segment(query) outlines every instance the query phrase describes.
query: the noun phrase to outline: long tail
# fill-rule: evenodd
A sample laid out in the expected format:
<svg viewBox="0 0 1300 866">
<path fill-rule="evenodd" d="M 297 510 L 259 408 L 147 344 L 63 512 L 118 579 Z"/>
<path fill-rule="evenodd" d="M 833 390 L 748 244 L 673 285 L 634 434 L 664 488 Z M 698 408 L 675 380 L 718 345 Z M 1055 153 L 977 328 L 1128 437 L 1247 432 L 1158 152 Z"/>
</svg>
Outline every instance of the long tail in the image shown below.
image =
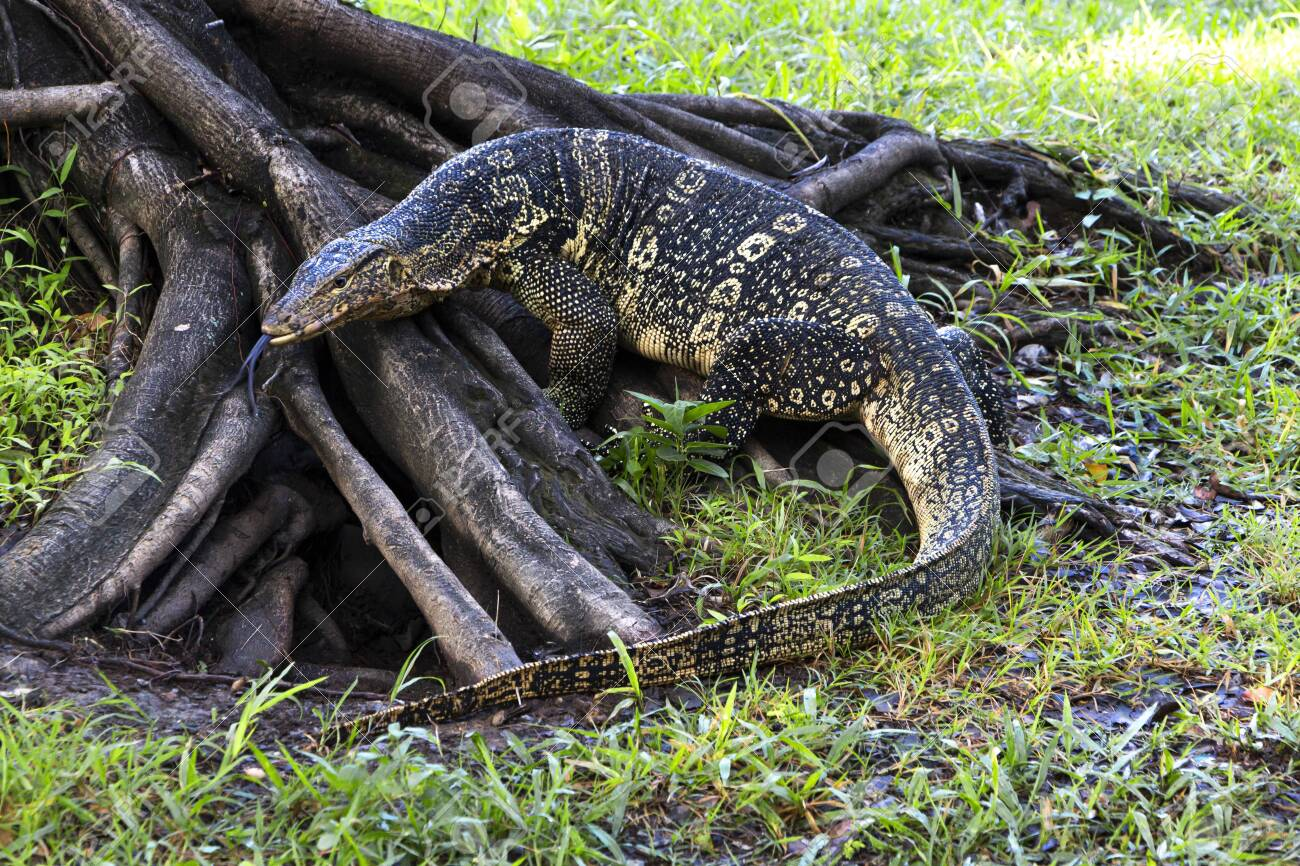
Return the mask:
<svg viewBox="0 0 1300 866">
<path fill-rule="evenodd" d="M 973 594 L 987 569 L 999 503 L 996 470 L 985 422 L 950 356 L 941 350 L 908 366 L 925 374 L 895 373 L 889 393 L 863 410 L 863 422 L 885 448 L 902 480 L 916 514 L 921 542 L 916 560 L 906 568 L 831 591 L 758 609 L 677 635 L 630 646 L 626 649 L 640 686 L 675 684 L 693 676 L 708 677 L 745 669 L 754 661 L 765 663 L 811 656 L 833 643 L 850 643 L 870 635 L 876 621 L 907 608 L 929 614 Z M 431 723 L 526 699 L 599 691 L 629 684 L 623 659 L 612 649 L 543 660 L 507 670 L 465 687 L 342 721 L 326 733 L 325 741 L 340 741 L 352 730 L 364 736 L 383 731 L 390 723 Z"/>
</svg>

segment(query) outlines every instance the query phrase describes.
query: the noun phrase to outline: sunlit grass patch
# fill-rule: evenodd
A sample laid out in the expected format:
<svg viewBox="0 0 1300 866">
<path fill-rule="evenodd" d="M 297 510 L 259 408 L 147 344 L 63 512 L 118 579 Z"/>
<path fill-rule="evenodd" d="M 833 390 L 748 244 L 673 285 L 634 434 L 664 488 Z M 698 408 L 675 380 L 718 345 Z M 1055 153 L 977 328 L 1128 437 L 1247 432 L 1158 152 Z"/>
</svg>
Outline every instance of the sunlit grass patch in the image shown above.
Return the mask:
<svg viewBox="0 0 1300 866">
<path fill-rule="evenodd" d="M 1259 588 L 1270 600 L 1282 605 L 1295 606 L 1300 600 L 1300 559 L 1296 555 L 1300 548 L 1300 512 L 1294 507 L 1264 509 L 1245 513 L 1237 521 L 1239 532 L 1236 550 L 1240 558 L 1238 565 L 1256 582 Z"/>
<path fill-rule="evenodd" d="M 524 5 L 494 0 L 444 8 L 413 0 L 369 0 L 370 8 L 395 18 L 429 26 L 561 69 L 605 89 L 634 91 L 743 92 L 830 107 L 857 108 L 903 116 L 917 125 L 952 135 L 1018 136 L 1067 142 L 1133 167 L 1153 160 L 1181 176 L 1221 179 L 1240 189 L 1258 189 L 1294 216 L 1299 131 L 1293 110 L 1297 99 L 1293 59 L 1300 51 L 1295 12 L 1285 4 L 1147 3 L 1131 1 L 1063 6 L 1039 2 L 1016 4 L 979 0 L 950 4 L 911 2 L 865 5 L 836 0 L 756 4 L 666 0 L 634 7 L 546 2 Z"/>
<path fill-rule="evenodd" d="M 883 523 L 881 509 L 865 508 L 866 494 L 848 497 L 786 485 L 773 488 L 729 487 L 722 491 L 683 497 L 673 511 L 683 521 L 683 529 L 674 537 L 682 555 L 692 557 L 685 574 L 695 582 L 712 583 L 734 611 L 804 596 L 854 582 L 905 561 L 906 536 Z"/>
</svg>

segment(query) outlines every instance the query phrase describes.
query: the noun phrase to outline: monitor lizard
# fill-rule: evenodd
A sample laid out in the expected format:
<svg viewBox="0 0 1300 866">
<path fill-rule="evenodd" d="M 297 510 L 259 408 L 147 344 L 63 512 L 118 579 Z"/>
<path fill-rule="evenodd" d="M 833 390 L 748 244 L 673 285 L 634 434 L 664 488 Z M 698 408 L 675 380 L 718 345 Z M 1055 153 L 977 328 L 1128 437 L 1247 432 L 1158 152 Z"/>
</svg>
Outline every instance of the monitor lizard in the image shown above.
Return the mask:
<svg viewBox="0 0 1300 866">
<path fill-rule="evenodd" d="M 1005 418 L 997 389 L 969 336 L 956 328 L 938 329 L 889 268 L 860 238 L 828 217 L 775 189 L 631 135 L 599 130 L 558 129 L 521 133 L 476 146 L 439 167 L 403 201 L 381 218 L 326 244 L 300 267 L 287 293 L 269 308 L 262 329 L 272 345 L 303 341 L 349 321 L 407 316 L 461 289 L 493 284 L 507 289 L 552 331 L 549 395 L 570 425 L 581 425 L 607 388 L 617 346 L 706 376 L 703 401 L 732 401 L 709 420 L 726 428 L 728 445 L 743 443 L 762 413 L 808 420 L 858 418 L 886 453 L 908 493 L 921 540 L 913 563 L 838 589 L 757 609 L 676 635 L 635 645 L 537 661 L 454 690 L 343 722 L 346 728 L 370 732 L 393 722 L 435 721 L 516 700 L 625 686 L 629 661 L 642 687 L 734 671 L 752 663 L 806 657 L 837 643 L 865 637 L 880 617 L 911 609 L 929 613 L 972 595 L 987 569 L 1000 498 L 992 442 L 1005 438 Z"/>
</svg>

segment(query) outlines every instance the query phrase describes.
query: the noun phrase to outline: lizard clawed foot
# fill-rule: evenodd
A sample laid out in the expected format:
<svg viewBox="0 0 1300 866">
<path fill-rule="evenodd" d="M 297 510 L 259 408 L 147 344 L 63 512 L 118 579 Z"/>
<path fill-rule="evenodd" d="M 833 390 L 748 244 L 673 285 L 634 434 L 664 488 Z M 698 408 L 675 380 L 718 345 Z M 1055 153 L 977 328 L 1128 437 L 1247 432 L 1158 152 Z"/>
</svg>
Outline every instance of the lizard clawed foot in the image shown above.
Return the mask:
<svg viewBox="0 0 1300 866">
<path fill-rule="evenodd" d="M 548 387 L 542 390 L 545 397 L 554 405 L 563 419 L 570 428 L 576 430 L 584 425 L 590 412 L 588 409 L 575 405 L 571 393 L 554 387 Z"/>
</svg>

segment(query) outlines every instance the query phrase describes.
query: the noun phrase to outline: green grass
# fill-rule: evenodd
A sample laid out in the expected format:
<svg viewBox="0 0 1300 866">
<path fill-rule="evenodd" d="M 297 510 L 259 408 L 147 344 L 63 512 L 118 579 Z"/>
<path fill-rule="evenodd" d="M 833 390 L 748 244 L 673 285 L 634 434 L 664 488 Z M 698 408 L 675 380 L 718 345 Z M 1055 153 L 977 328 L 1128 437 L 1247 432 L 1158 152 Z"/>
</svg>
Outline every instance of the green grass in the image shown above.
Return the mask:
<svg viewBox="0 0 1300 866">
<path fill-rule="evenodd" d="M 0 835 L 16 851 L 50 851 L 54 862 L 74 862 L 89 850 L 106 862 L 239 862 L 311 862 L 318 855 L 342 862 L 482 861 L 487 862 L 611 862 L 652 855 L 673 863 L 751 853 L 764 862 L 790 854 L 871 855 L 891 862 L 1010 862 L 1018 849 L 1032 863 L 1105 850 L 1135 862 L 1223 862 L 1249 850 L 1270 859 L 1297 856 L 1291 780 L 1300 746 L 1300 714 L 1279 679 L 1273 703 L 1242 715 L 1195 694 L 1183 700 L 1150 685 L 1169 670 L 1259 671 L 1250 660 L 1265 657 L 1293 667 L 1296 623 L 1268 611 L 1237 615 L 1230 639 L 1216 614 L 1157 616 L 1101 583 L 1082 587 L 1052 574 L 1064 566 L 1095 574 L 1109 558 L 1071 545 L 1036 554 L 1034 533 L 1020 532 L 1000 554 L 998 577 L 973 609 L 888 629 L 877 652 L 821 661 L 806 679 L 791 683 L 762 672 L 719 684 L 691 685 L 697 699 L 633 712 L 626 706 L 598 725 L 550 731 L 532 729 L 447 740 L 410 729 L 360 749 L 320 758 L 245 735 L 256 713 L 246 712 L 241 735 L 195 739 L 124 733 L 111 713 L 132 714 L 130 706 L 63 707 L 0 715 Z M 1147 686 L 1176 704 L 1169 713 L 1157 699 L 1128 711 L 1093 710 L 1097 695 L 1128 695 Z M 1251 593 L 1232 592 L 1223 607 L 1249 606 Z M 1187 601 L 1176 593 L 1167 603 L 1177 609 Z"/>
<path fill-rule="evenodd" d="M 1300 513 L 1295 509 L 1300 418 L 1300 278 L 1188 284 L 1120 238 L 1041 255 L 1037 250 L 989 285 L 997 297 L 1067 278 L 1094 296 L 1123 330 L 1120 345 L 1083 348 L 1075 341 L 1020 376 L 1021 417 L 1036 426 L 1019 454 L 1119 503 L 1190 504 L 1213 472 L 1224 485 L 1273 498 L 1224 505 L 1199 534 L 1203 567 L 1179 568 L 1138 558 L 1111 543 L 1074 541 L 1054 523 L 1010 522 L 1000 530 L 990 581 L 970 604 L 928 620 L 891 622 L 867 652 L 829 654 L 804 667 L 694 684 L 665 704 L 612 696 L 599 717 L 562 730 L 518 726 L 460 740 L 409 729 L 362 748 L 319 756 L 249 731 L 274 684 L 248 697 L 236 732 L 182 738 L 122 724 L 137 712 L 124 703 L 0 710 L 0 843 L 16 862 L 294 863 L 519 862 L 1264 863 L 1300 860 L 1300 571 Z M 379 10 L 467 36 L 542 61 L 608 89 L 750 93 L 895 113 L 949 135 L 1014 135 L 1081 146 L 1126 167 L 1155 161 L 1175 175 L 1215 180 L 1249 195 L 1278 233 L 1295 235 L 1300 127 L 1293 58 L 1300 54 L 1299 6 L 1276 4 L 803 3 L 735 4 L 654 2 L 632 12 L 610 3 L 438 6 L 388 0 Z M 682 526 L 676 539 L 702 620 L 838 585 L 904 561 L 907 542 L 878 507 L 784 487 L 726 490 L 655 470 L 635 481 Z M 1188 233 L 1253 246 L 1244 226 L 1229 219 L 1186 223 Z M 1300 270 L 1284 251 L 1263 251 L 1277 273 Z M 1070 395 L 1071 418 L 1051 410 L 1059 390 Z"/>
</svg>

